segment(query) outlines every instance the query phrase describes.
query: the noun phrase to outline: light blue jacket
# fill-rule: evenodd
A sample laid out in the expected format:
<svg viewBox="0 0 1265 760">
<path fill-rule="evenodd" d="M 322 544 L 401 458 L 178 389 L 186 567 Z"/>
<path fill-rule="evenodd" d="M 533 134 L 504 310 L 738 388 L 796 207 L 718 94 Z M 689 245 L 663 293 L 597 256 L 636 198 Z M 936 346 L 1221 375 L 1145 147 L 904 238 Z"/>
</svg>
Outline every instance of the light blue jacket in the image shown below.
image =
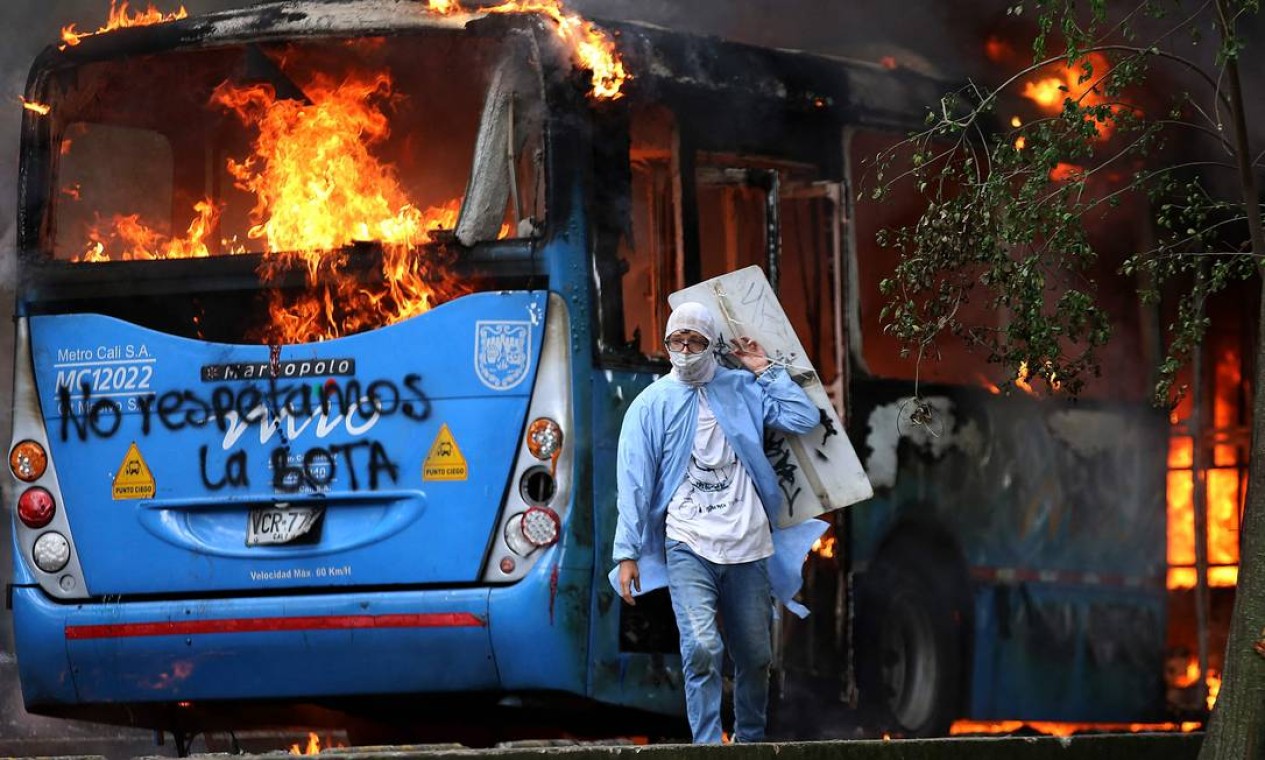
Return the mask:
<svg viewBox="0 0 1265 760">
<path fill-rule="evenodd" d="M 775 528 L 782 499 L 778 478 L 764 452 L 764 427 L 799 435 L 814 429 L 821 415 L 801 388 L 776 364 L 757 377 L 749 371 L 717 367 L 713 380 L 697 389 L 666 374 L 633 400 L 624 419 L 619 440 L 617 461 L 618 519 L 612 552 L 616 565 L 608 578 L 619 592 L 619 560 L 637 559 L 642 593 L 667 586 L 665 538 L 667 505 L 683 478 L 694 443 L 698 414 L 698 393 L 706 393 L 716 420 L 752 480 L 773 528 L 774 554 L 768 566 L 773 594 L 793 612 L 803 617 L 808 610 L 792 600 L 802 584 L 802 565 L 813 542 L 828 526 L 820 520 L 810 520 L 787 529 Z"/>
</svg>

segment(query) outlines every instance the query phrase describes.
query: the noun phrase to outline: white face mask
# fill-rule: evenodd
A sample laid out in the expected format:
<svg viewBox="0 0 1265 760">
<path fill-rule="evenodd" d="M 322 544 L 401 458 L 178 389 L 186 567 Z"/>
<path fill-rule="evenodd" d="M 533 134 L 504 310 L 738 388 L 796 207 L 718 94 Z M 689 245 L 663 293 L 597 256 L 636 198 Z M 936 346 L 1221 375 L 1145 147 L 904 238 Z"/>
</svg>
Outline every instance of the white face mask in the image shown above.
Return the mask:
<svg viewBox="0 0 1265 760">
<path fill-rule="evenodd" d="M 683 382 L 693 385 L 699 385 L 709 382 L 714 375 L 716 364 L 715 353 L 710 348 L 699 353 L 692 354 L 684 352 L 669 351 L 670 360 L 673 366 L 676 377 Z"/>
</svg>

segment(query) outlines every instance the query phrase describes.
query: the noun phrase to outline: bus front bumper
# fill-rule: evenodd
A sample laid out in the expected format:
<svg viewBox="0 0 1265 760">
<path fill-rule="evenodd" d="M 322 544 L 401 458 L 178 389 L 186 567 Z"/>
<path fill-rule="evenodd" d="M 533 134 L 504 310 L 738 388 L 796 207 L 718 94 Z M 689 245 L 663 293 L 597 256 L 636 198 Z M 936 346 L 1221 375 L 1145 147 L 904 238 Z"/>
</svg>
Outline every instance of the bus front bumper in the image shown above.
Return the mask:
<svg viewBox="0 0 1265 760">
<path fill-rule="evenodd" d="M 491 642 L 488 589 L 432 590 L 180 601 L 106 602 L 70 605 L 51 602 L 37 587 L 12 588 L 15 646 L 24 700 L 32 712 L 80 704 L 168 702 L 207 700 L 308 698 L 366 694 L 495 690 L 500 682 Z"/>
</svg>

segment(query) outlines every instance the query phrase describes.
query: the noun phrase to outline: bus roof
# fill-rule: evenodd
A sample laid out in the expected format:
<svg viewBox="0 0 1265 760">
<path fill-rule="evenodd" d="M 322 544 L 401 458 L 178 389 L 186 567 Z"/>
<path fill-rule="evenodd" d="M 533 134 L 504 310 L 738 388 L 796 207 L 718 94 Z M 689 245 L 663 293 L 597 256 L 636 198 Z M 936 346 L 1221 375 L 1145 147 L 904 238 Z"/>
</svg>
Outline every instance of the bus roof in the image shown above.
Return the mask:
<svg viewBox="0 0 1265 760">
<path fill-rule="evenodd" d="M 602 22 L 606 26 L 619 32 L 618 45 L 638 89 L 651 89 L 670 99 L 672 93 L 684 98 L 704 92 L 721 96 L 783 104 L 786 108 L 827 109 L 838 113 L 842 119 L 906 127 L 918 126 L 928 107 L 938 103 L 942 95 L 955 87 L 952 82 L 902 67 L 889 67 L 879 63 L 793 50 L 779 49 L 678 32 L 639 22 Z"/>
<path fill-rule="evenodd" d="M 951 82 L 901 67 L 890 68 L 879 63 L 753 45 L 669 30 L 643 22 L 594 20 L 598 25 L 618 33 L 617 45 L 633 77 L 636 89 L 652 98 L 706 92 L 714 95 L 838 111 L 843 118 L 914 127 L 925 111 L 953 86 Z M 458 30 L 489 15 L 475 9 L 447 15 L 427 11 L 421 0 L 281 0 L 151 25 L 119 29 L 106 34 L 84 36 L 78 46 L 52 45 L 33 64 L 30 82 L 33 86 L 44 70 L 85 61 L 195 47 L 328 36 L 374 36 L 432 29 Z"/>
</svg>

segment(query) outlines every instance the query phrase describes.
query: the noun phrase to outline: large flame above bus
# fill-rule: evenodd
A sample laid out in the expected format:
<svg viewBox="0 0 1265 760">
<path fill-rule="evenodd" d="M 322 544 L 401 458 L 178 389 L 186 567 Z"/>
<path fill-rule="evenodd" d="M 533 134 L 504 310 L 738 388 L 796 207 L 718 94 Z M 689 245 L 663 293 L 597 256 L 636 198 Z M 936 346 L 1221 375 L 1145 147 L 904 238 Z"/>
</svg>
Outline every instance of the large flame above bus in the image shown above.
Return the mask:
<svg viewBox="0 0 1265 760">
<path fill-rule="evenodd" d="M 224 233 L 225 202 L 212 195 L 187 203 L 185 222 L 176 219 L 169 234 L 162 225 L 139 214 L 93 215 L 72 256 L 81 262 L 184 258 L 263 251 L 261 281 L 279 286 L 295 270 L 304 272 L 304 287 L 269 290 L 269 322 L 253 338 L 284 344 L 329 339 L 407 319 L 472 289 L 448 272 L 442 249 L 419 247 L 434 240 L 436 230 L 454 230 L 459 214 L 459 199 L 433 187 L 402 185 L 396 164 L 383 155 L 392 130 L 388 116 L 397 100 L 390 71 L 355 71 L 337 76 L 315 72 L 295 82 L 302 96 L 279 95 L 273 82 L 225 80 L 206 103 L 207 110 L 232 116 L 253 135 L 249 151 L 220 160 L 234 186 L 253 199 L 246 233 Z M 540 14 L 551 20 L 578 65 L 592 71 L 592 97 L 614 100 L 627 77 L 612 40 L 593 24 L 565 11 L 558 0 L 517 0 L 468 13 L 490 14 Z M 110 23 L 96 32 L 181 18 L 186 11 L 165 14 L 153 9 L 131 16 L 125 3 L 110 8 Z M 422 0 L 413 8 L 440 15 L 467 13 L 455 0 Z M 381 254 L 381 270 L 367 277 L 363 267 Z M 77 186 L 61 188 L 68 199 L 78 200 Z M 430 192 L 429 202 L 419 202 L 413 191 Z M 288 66 L 283 55 L 274 60 L 279 72 Z M 72 144 L 69 136 L 62 143 L 63 154 Z"/>
<path fill-rule="evenodd" d="M 264 240 L 267 254 L 260 268 L 266 280 L 276 280 L 297 263 L 306 271 L 308 289 L 294 299 L 273 292 L 268 342 L 291 343 L 332 338 L 415 316 L 468 289 L 434 262 L 417 254 L 417 246 L 430 241 L 434 230 L 454 228 L 460 201 L 454 199 L 438 207 L 420 208 L 401 187 L 393 166 L 377 157 L 372 150 L 388 137 L 390 129 L 381 105 L 391 97 L 391 78 L 384 73 L 359 74 L 337 81 L 320 75 L 303 88 L 307 101 L 278 98 L 270 85 L 220 86 L 212 100 L 258 131 L 252 155 L 242 160 L 229 159 L 228 168 L 240 188 L 255 195 L 248 236 Z M 349 257 L 344 248 L 359 242 L 379 243 L 382 251 L 381 281 L 370 285 L 346 274 Z"/>
<path fill-rule="evenodd" d="M 214 105 L 234 115 L 257 134 L 249 156 L 228 160 L 228 171 L 255 199 L 248 236 L 262 241 L 266 255 L 260 267 L 264 281 L 276 283 L 294 266 L 304 269 L 307 287 L 293 298 L 272 290 L 269 324 L 260 336 L 271 343 L 294 343 L 328 339 L 397 322 L 424 312 L 438 303 L 469 291 L 467 287 L 418 252 L 417 246 L 431 241 L 434 230 L 454 228 L 459 208 L 458 198 L 436 207 L 420 208 L 400 186 L 394 167 L 373 152 L 391 133 L 381 106 L 391 98 L 391 78 L 384 73 L 358 73 L 339 81 L 318 75 L 303 87 L 306 100 L 278 98 L 271 85 L 221 85 L 211 98 Z M 92 228 L 81 261 L 170 259 L 206 256 L 219 211 L 210 197 L 195 204 L 195 215 L 183 236 L 163 236 L 134 215 L 117 216 Z M 381 277 L 370 284 L 346 273 L 351 257 L 346 248 L 362 241 L 381 245 Z M 227 253 L 242 253 L 245 247 L 228 245 Z"/>
<path fill-rule="evenodd" d="M 407 319 L 472 289 L 452 276 L 435 247 L 422 251 L 419 247 L 434 240 L 436 231 L 455 228 L 461 202 L 448 191 L 413 183 L 407 190 L 385 144 L 391 132 L 389 117 L 398 101 L 390 71 L 355 70 L 335 76 L 323 72 L 295 78 L 300 97 L 289 91 L 279 95 L 274 82 L 226 80 L 215 89 L 206 106 L 208 112 L 228 115 L 247 128 L 251 136 L 250 151 L 218 159 L 234 187 L 252 198 L 247 231 L 227 232 L 226 206 L 220 194 L 203 196 L 200 188 L 185 208 L 186 222 L 176 218 L 169 226 L 133 212 L 90 216 L 83 236 L 72 247 L 74 259 L 83 262 L 185 258 L 263 251 L 260 275 L 265 285 L 280 285 L 295 269 L 304 272 L 304 289 L 270 289 L 270 324 L 251 337 L 273 343 L 295 343 L 329 339 Z M 515 0 L 470 13 L 536 13 L 552 21 L 577 64 L 593 71 L 593 97 L 616 98 L 627 75 L 610 39 L 591 23 L 565 11 L 558 0 Z M 150 10 L 141 16 L 128 16 L 126 3 L 111 7 L 111 24 L 98 31 L 182 17 Z M 412 6 L 421 12 L 446 15 L 467 12 L 454 0 L 422 0 Z M 365 264 L 379 256 L 381 272 L 365 277 Z M 78 188 L 69 184 L 61 192 L 73 201 L 79 198 Z M 269 64 L 289 70 L 283 54 Z M 63 153 L 71 147 L 69 135 L 62 143 Z M 412 192 L 430 193 L 424 203 Z"/>
</svg>

